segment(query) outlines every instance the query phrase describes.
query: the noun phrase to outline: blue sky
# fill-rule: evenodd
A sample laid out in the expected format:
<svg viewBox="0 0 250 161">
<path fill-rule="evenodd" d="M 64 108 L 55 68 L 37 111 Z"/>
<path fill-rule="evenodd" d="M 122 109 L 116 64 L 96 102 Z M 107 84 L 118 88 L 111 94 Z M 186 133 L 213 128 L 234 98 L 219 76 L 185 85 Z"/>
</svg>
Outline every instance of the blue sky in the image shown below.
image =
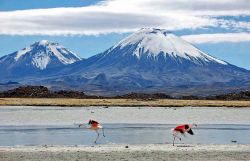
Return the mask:
<svg viewBox="0 0 250 161">
<path fill-rule="evenodd" d="M 105 0 L 103 1 L 91 0 L 0 0 L 0 56 L 8 54 L 21 49 L 37 41 L 44 39 L 59 43 L 85 58 L 101 52 L 110 47 L 133 32 L 143 27 L 154 27 L 167 29 L 189 41 L 202 50 L 207 53 L 230 63 L 250 70 L 250 3 L 246 0 L 223 0 L 219 1 L 211 0 L 194 0 L 187 3 L 185 0 L 156 0 L 152 1 L 148 0 Z"/>
</svg>

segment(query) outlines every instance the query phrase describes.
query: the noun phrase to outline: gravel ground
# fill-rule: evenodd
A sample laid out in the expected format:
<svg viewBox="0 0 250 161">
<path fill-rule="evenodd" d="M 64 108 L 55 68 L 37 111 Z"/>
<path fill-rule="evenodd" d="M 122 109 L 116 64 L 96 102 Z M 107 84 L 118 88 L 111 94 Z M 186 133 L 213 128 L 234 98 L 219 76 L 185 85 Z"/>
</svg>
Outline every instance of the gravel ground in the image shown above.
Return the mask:
<svg viewBox="0 0 250 161">
<path fill-rule="evenodd" d="M 98 160 L 102 161 L 107 160 L 127 160 L 131 161 L 136 160 L 144 161 L 146 160 L 163 161 L 161 160 L 170 161 L 198 161 L 202 160 L 211 161 L 245 161 L 249 160 L 250 156 L 250 145 L 198 145 L 194 144 L 173 146 L 169 144 L 148 144 L 144 145 L 106 145 L 90 147 L 69 147 L 65 146 L 49 147 L 37 147 L 0 147 L 0 161 L 18 161 L 22 160 L 29 161 L 64 161 L 68 160 L 72 161 L 89 160 Z"/>
</svg>

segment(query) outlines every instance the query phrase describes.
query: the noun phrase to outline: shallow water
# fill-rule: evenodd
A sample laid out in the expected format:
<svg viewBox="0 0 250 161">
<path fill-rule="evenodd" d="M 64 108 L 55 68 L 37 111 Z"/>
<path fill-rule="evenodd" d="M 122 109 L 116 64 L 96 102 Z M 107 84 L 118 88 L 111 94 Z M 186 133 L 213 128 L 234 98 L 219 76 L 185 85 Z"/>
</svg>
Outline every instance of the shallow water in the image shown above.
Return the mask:
<svg viewBox="0 0 250 161">
<path fill-rule="evenodd" d="M 179 124 L 186 123 L 195 123 L 199 126 L 193 130 L 195 134 L 194 136 L 187 135 L 186 137 L 182 137 L 182 141 L 176 140 L 177 143 L 219 144 L 250 144 L 250 108 L 228 108 L 206 107 L 184 107 L 180 108 L 156 107 L 111 107 L 107 108 L 101 107 L 28 107 L 23 106 L 19 107 L 0 107 L 0 146 L 33 145 L 92 145 L 97 135 L 95 132 L 85 128 L 78 128 L 77 123 L 86 123 L 90 119 L 95 119 L 101 122 L 105 129 L 106 137 L 100 137 L 97 144 L 144 144 L 155 143 L 159 144 L 172 142 L 172 137 L 170 129 Z"/>
<path fill-rule="evenodd" d="M 94 145 L 94 141 L 97 135 L 95 132 L 85 128 L 78 128 L 77 125 L 68 126 L 64 126 L 60 125 L 61 126 L 0 126 L 0 146 L 8 146 L 25 145 L 25 146 L 38 145 Z M 174 125 L 145 124 L 144 124 L 104 124 L 106 138 L 101 135 L 97 143 L 100 144 L 151 144 L 155 143 L 159 144 L 164 143 L 172 143 L 172 138 L 170 129 L 174 127 Z M 237 141 L 237 143 L 242 144 L 250 144 L 250 125 L 233 125 L 229 124 L 223 125 L 207 125 L 203 124 L 192 130 L 196 135 L 186 135 L 186 137 L 182 137 L 182 141 L 177 140 L 176 143 L 186 143 L 209 144 L 236 144 L 231 141 Z"/>
</svg>

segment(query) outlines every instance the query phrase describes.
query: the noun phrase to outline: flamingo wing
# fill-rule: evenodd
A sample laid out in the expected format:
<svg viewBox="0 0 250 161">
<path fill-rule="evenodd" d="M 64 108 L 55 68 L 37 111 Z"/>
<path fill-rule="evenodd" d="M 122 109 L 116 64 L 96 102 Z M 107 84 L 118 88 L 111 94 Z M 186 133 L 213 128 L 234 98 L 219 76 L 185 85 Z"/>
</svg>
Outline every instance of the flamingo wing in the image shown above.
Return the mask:
<svg viewBox="0 0 250 161">
<path fill-rule="evenodd" d="M 94 120 L 92 120 L 92 124 L 98 124 L 100 123 Z"/>
<path fill-rule="evenodd" d="M 174 128 L 176 129 L 173 130 L 180 132 L 182 134 L 184 134 L 186 130 L 186 126 L 184 125 L 180 125 Z"/>
<path fill-rule="evenodd" d="M 178 129 L 180 128 L 176 129 L 175 130 L 175 131 L 180 132 L 182 134 L 186 133 L 185 132 L 184 129 Z"/>
</svg>

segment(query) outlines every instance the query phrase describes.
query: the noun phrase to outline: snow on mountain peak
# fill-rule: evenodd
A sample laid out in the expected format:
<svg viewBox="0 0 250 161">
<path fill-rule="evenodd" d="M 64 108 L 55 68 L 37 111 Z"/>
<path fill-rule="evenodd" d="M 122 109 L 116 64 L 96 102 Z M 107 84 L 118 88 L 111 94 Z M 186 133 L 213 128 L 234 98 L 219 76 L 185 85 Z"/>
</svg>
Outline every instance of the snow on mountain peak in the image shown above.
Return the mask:
<svg viewBox="0 0 250 161">
<path fill-rule="evenodd" d="M 49 44 L 49 41 L 47 40 L 42 40 L 38 42 L 40 44 L 38 45 L 42 45 L 45 46 Z"/>
<path fill-rule="evenodd" d="M 147 28 L 143 28 L 138 31 L 119 42 L 116 46 L 114 46 L 111 50 L 118 47 L 118 48 L 122 49 L 125 47 L 132 45 L 136 45 L 136 49 L 134 50 L 132 54 L 136 56 L 139 60 L 143 54 L 147 54 L 147 56 L 155 57 L 161 54 L 167 55 L 174 58 L 178 58 L 179 57 L 194 61 L 197 60 L 198 63 L 201 59 L 202 60 L 206 62 L 210 62 L 210 61 L 218 63 L 225 65 L 227 65 L 227 63 L 218 59 L 215 58 L 201 51 L 189 43 L 177 36 L 168 31 L 163 29 Z"/>
<path fill-rule="evenodd" d="M 31 47 L 27 47 L 23 49 L 19 51 L 18 51 L 14 59 L 16 60 L 14 61 L 18 61 L 20 57 L 21 57 L 26 54 L 26 53 L 31 51 Z"/>
<path fill-rule="evenodd" d="M 23 49 L 17 52 L 16 53 L 15 58 L 14 56 L 15 61 L 17 61 L 21 60 L 24 56 L 32 58 L 31 59 L 31 63 L 36 67 L 42 70 L 44 70 L 52 60 L 56 59 L 60 62 L 57 62 L 65 65 L 70 64 L 71 64 L 82 59 L 76 54 L 68 50 L 62 46 L 57 43 L 52 43 L 47 40 L 42 40 L 40 41 L 35 43 L 30 46 Z"/>
</svg>

